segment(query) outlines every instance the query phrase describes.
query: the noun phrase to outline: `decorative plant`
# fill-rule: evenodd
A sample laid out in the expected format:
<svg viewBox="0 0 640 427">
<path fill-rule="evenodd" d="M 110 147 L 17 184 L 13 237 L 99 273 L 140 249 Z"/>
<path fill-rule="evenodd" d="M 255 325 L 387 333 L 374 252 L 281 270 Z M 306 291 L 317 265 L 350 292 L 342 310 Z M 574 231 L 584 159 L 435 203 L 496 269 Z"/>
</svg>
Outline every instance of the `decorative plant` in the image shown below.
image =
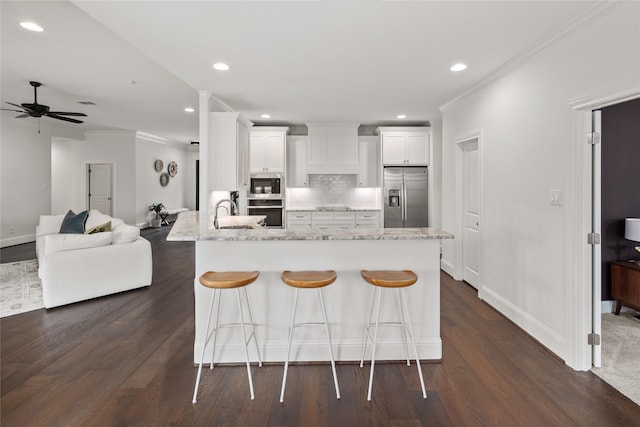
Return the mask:
<svg viewBox="0 0 640 427">
<path fill-rule="evenodd" d="M 155 212 L 155 218 L 158 219 L 159 219 L 159 214 L 165 207 L 163 203 L 154 203 L 149 206 L 149 211 L 151 211 Z"/>
</svg>

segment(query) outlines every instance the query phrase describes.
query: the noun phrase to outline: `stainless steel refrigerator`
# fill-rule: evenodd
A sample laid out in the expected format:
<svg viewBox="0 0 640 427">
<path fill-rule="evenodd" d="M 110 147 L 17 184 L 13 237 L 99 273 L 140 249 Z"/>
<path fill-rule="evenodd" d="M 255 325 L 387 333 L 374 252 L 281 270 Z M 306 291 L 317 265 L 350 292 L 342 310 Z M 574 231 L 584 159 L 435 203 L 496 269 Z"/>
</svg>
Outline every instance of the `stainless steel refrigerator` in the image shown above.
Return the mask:
<svg viewBox="0 0 640 427">
<path fill-rule="evenodd" d="M 384 209 L 384 228 L 390 228 L 428 227 L 428 178 L 427 167 L 384 167 L 383 199 Z"/>
</svg>

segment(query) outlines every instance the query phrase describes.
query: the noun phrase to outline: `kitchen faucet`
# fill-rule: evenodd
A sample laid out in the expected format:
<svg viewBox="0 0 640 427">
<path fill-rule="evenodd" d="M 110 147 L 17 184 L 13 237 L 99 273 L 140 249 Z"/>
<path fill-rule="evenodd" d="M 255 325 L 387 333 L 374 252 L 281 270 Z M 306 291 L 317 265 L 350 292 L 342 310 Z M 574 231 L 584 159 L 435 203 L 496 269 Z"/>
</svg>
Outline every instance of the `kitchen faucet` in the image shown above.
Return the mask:
<svg viewBox="0 0 640 427">
<path fill-rule="evenodd" d="M 232 213 L 233 215 L 233 212 L 238 212 L 238 208 L 236 203 L 230 199 L 221 199 L 215 204 L 214 211 L 214 227 L 215 229 L 219 229 L 218 217 L 218 210 L 220 206 L 220 204 L 224 202 L 228 202 L 233 206 Z M 229 208 L 228 210 L 227 206 L 221 206 L 226 209 L 227 213 L 229 213 Z"/>
</svg>

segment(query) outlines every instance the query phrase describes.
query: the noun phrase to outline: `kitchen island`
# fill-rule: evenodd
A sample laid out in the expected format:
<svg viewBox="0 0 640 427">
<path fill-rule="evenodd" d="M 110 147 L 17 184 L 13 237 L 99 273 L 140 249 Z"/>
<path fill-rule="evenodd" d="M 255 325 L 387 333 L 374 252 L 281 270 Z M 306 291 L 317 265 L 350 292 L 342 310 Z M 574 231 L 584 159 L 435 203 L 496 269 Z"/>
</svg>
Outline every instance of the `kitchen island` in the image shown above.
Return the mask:
<svg viewBox="0 0 640 427">
<path fill-rule="evenodd" d="M 324 290 L 336 361 L 360 361 L 363 339 L 363 326 L 368 317 L 373 288 L 360 277 L 360 270 L 411 269 L 419 276 L 418 282 L 407 289 L 412 323 L 420 359 L 440 360 L 443 354 L 440 333 L 440 240 L 454 238 L 450 233 L 430 228 L 396 229 L 363 229 L 324 231 L 292 231 L 283 229 L 227 230 L 208 229 L 200 233 L 197 211 L 181 213 L 167 239 L 168 241 L 196 241 L 196 262 L 194 283 L 195 303 L 195 323 L 194 362 L 198 361 L 203 343 L 211 292 L 199 284 L 198 277 L 206 271 L 259 270 L 261 275 L 248 289 L 254 319 L 258 326 L 256 333 L 264 361 L 279 362 L 285 359 L 289 322 L 294 293 L 293 289 L 281 282 L 280 273 L 284 270 L 335 270 L 339 278 Z M 325 335 L 321 328 L 296 329 L 291 356 L 292 361 L 328 361 Z M 401 360 L 406 356 L 398 327 L 380 328 L 376 360 Z M 215 362 L 244 362 L 244 350 L 237 337 L 228 335 L 235 330 L 222 330 L 218 334 Z M 322 318 L 316 295 L 311 292 L 301 292 L 298 307 L 298 321 L 309 315 L 315 321 Z M 393 291 L 384 296 L 381 321 L 399 319 L 399 300 Z M 237 321 L 235 293 L 227 292 L 224 296 L 220 322 Z M 205 361 L 211 359 L 211 351 L 206 351 Z"/>
</svg>

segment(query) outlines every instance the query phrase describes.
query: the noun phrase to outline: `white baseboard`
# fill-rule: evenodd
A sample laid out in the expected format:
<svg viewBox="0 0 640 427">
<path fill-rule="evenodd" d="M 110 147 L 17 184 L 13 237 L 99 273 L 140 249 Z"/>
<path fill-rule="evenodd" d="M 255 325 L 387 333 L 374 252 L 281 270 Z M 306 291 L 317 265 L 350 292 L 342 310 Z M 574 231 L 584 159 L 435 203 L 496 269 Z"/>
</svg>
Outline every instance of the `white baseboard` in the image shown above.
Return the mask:
<svg viewBox="0 0 640 427">
<path fill-rule="evenodd" d="M 453 277 L 454 277 L 454 267 L 452 263 L 447 260 L 443 258 L 441 258 L 441 269 L 448 274 Z"/>
<path fill-rule="evenodd" d="M 478 297 L 485 301 L 504 315 L 547 348 L 564 360 L 567 358 L 565 353 L 566 345 L 564 338 L 549 328 L 540 321 L 485 286 L 482 286 L 479 291 Z"/>
<path fill-rule="evenodd" d="M 5 247 L 21 244 L 33 242 L 37 239 L 35 239 L 35 234 L 28 234 L 30 235 L 26 235 L 14 237 L 3 239 L 0 240 L 0 247 L 4 248 Z"/>
<path fill-rule="evenodd" d="M 604 300 L 606 301 L 601 301 L 601 314 L 612 313 L 614 312 L 615 308 L 615 301 L 611 300 Z"/>
</svg>

